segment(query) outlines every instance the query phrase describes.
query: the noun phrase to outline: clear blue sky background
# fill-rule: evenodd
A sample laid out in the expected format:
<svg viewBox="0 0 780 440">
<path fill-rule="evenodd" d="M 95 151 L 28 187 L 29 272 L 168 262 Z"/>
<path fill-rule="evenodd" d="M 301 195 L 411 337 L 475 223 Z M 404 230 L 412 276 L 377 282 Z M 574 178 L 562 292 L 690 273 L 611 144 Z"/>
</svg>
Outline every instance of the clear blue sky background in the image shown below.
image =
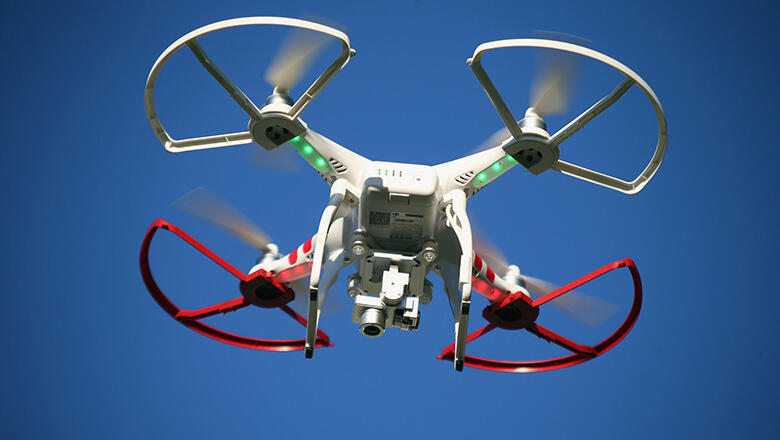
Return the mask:
<svg viewBox="0 0 780 440">
<path fill-rule="evenodd" d="M 400 437 L 766 438 L 778 434 L 778 298 L 774 284 L 777 226 L 776 55 L 778 14 L 771 2 L 696 3 L 622 2 L 433 2 L 401 0 L 385 4 L 312 2 L 185 2 L 3 3 L 1 13 L 3 115 L 1 125 L 3 297 L 0 324 L 0 438 L 167 438 L 180 437 L 297 438 Z M 561 284 L 621 257 L 634 257 L 644 278 L 645 304 L 636 327 L 622 344 L 598 359 L 563 371 L 531 375 L 509 375 L 473 370 L 458 373 L 434 356 L 452 340 L 451 315 L 437 280 L 434 302 L 423 309 L 419 333 L 392 331 L 376 341 L 361 337 L 349 319 L 349 306 L 335 307 L 321 322 L 336 343 L 307 362 L 301 353 L 265 353 L 231 347 L 194 334 L 167 316 L 146 293 L 138 269 L 138 250 L 147 226 L 159 216 L 175 222 L 240 268 L 248 269 L 256 256 L 253 250 L 210 226 L 172 210 L 169 203 L 196 186 L 207 185 L 260 224 L 287 251 L 313 235 L 329 189 L 310 169 L 293 175 L 252 168 L 246 159 L 250 146 L 177 155 L 166 154 L 150 130 L 143 111 L 143 88 L 149 70 L 160 53 L 179 36 L 213 21 L 247 15 L 308 16 L 331 19 L 345 26 L 358 55 L 303 115 L 312 128 L 370 158 L 434 164 L 465 155 L 502 124 L 465 62 L 480 42 L 533 35 L 535 30 L 566 32 L 589 39 L 592 47 L 626 63 L 652 86 L 665 108 L 670 134 L 669 152 L 656 178 L 635 198 L 549 172 L 536 177 L 517 168 L 470 201 L 470 214 L 523 271 Z M 651 154 L 657 129 L 648 103 L 635 91 L 566 143 L 562 156 L 628 177 L 640 170 Z M 185 51 L 161 74 L 158 95 L 161 118 L 176 138 L 244 128 L 247 119 Z M 163 287 L 184 306 L 193 307 L 237 296 L 236 281 L 168 236 L 153 248 L 153 265 Z M 201 40 L 211 56 L 259 103 L 270 92 L 261 75 L 283 32 L 232 33 Z M 486 56 L 485 63 L 517 115 L 527 103 L 534 53 L 512 50 Z M 527 334 L 498 333 L 468 347 L 471 354 L 527 360 L 561 353 Z M 304 332 L 275 311 L 246 310 L 214 319 L 214 323 L 258 336 L 299 337 Z M 615 72 L 587 63 L 568 117 L 592 103 L 619 82 Z M 574 339 L 592 343 L 611 329 L 588 329 L 545 309 L 539 320 Z M 631 298 L 628 276 L 620 273 L 587 291 L 627 307 Z M 344 274 L 331 295 L 345 297 Z M 549 120 L 552 130 L 565 122 L 566 116 Z M 477 312 L 470 328 L 483 325 Z"/>
</svg>

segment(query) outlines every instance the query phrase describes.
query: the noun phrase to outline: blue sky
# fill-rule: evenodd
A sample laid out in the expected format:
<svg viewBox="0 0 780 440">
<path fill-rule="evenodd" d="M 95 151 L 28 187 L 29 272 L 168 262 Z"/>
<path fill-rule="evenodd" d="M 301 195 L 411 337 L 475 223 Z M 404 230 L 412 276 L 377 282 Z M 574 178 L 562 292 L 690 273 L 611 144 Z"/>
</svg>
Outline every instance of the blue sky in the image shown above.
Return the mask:
<svg viewBox="0 0 780 440">
<path fill-rule="evenodd" d="M 773 135 L 779 90 L 774 76 L 778 12 L 770 2 L 659 4 L 655 2 L 483 2 L 469 4 L 400 1 L 383 4 L 306 2 L 189 2 L 3 4 L 0 16 L 4 66 L 0 71 L 5 99 L 0 156 L 3 216 L 3 318 L 0 322 L 0 436 L 5 438 L 256 437 L 264 438 L 429 437 L 471 438 L 493 436 L 616 438 L 767 437 L 778 432 L 777 296 L 772 288 L 777 234 L 777 143 Z M 303 115 L 311 128 L 372 159 L 436 164 L 465 155 L 502 125 L 465 61 L 480 42 L 533 35 L 536 30 L 564 32 L 587 38 L 593 48 L 626 63 L 652 86 L 665 109 L 670 135 L 668 154 L 656 178 L 634 198 L 550 172 L 537 176 L 515 169 L 469 202 L 470 215 L 524 272 L 562 284 L 614 260 L 633 257 L 644 279 L 645 303 L 637 325 L 624 342 L 600 358 L 566 370 L 532 375 L 509 375 L 472 370 L 459 373 L 435 357 L 452 339 L 451 316 L 438 280 L 433 303 L 423 309 L 419 333 L 393 331 L 374 341 L 361 336 L 349 318 L 349 305 L 335 308 L 321 323 L 337 346 L 319 351 L 307 362 L 301 353 L 265 353 L 231 347 L 194 334 L 167 316 L 146 293 L 138 269 L 138 250 L 147 226 L 159 216 L 174 222 L 241 269 L 250 268 L 256 252 L 226 234 L 170 208 L 170 202 L 195 187 L 206 185 L 262 226 L 284 250 L 291 250 L 313 234 L 329 188 L 309 169 L 294 175 L 250 167 L 247 147 L 167 155 L 150 130 L 142 108 L 145 77 L 159 54 L 179 36 L 213 21 L 247 15 L 315 16 L 343 24 L 358 54 Z M 635 90 L 568 142 L 561 156 L 626 177 L 640 170 L 651 154 L 656 132 L 649 105 Z M 186 52 L 160 76 L 158 111 L 173 135 L 181 137 L 242 129 L 247 119 Z M 153 251 L 153 267 L 171 296 L 190 307 L 236 297 L 235 281 L 176 241 L 166 236 Z M 211 56 L 258 103 L 270 92 L 262 73 L 283 33 L 230 33 L 202 41 Z M 484 59 L 516 115 L 524 111 L 533 70 L 534 52 L 508 51 Z M 521 333 L 494 334 L 468 348 L 471 354 L 519 359 L 558 354 L 554 348 Z M 258 336 L 299 337 L 303 331 L 276 312 L 252 310 L 219 318 L 226 328 Z M 608 92 L 620 78 L 593 62 L 585 66 L 569 117 Z M 571 338 L 591 342 L 610 329 L 588 329 L 544 308 L 539 320 Z M 585 291 L 627 307 L 630 301 L 628 277 L 620 273 Z M 331 293 L 345 298 L 346 271 Z M 566 123 L 566 116 L 547 120 L 553 128 Z M 483 325 L 476 313 L 470 328 Z"/>
</svg>

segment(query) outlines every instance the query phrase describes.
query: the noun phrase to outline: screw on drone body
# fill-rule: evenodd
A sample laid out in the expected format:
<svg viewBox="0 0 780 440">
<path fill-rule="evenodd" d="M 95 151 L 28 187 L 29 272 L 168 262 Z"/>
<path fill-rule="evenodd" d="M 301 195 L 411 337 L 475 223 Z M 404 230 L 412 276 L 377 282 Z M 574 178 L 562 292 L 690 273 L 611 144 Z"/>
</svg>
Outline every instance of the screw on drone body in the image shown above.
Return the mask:
<svg viewBox="0 0 780 440">
<path fill-rule="evenodd" d="M 351 248 L 353 255 L 358 258 L 362 258 L 367 255 L 368 248 L 365 242 L 365 237 L 361 229 L 354 234 Z"/>
<path fill-rule="evenodd" d="M 424 243 L 422 252 L 421 253 L 422 258 L 425 263 L 432 263 L 437 258 L 438 254 L 435 242 L 429 241 Z"/>
<path fill-rule="evenodd" d="M 351 275 L 348 279 L 348 285 L 347 292 L 350 297 L 353 298 L 362 293 L 359 287 L 361 282 L 361 277 L 356 273 Z"/>
<path fill-rule="evenodd" d="M 353 254 L 359 257 L 363 256 L 366 252 L 366 246 L 361 242 L 357 242 L 352 244 L 352 250 Z"/>
</svg>

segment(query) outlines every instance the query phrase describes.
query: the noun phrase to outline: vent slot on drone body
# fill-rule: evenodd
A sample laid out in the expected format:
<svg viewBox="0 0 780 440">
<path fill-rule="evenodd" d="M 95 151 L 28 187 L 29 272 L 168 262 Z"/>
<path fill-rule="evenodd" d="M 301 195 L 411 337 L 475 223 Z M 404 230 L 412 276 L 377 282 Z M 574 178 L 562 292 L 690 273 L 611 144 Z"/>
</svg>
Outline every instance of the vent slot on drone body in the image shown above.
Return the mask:
<svg viewBox="0 0 780 440">
<path fill-rule="evenodd" d="M 455 180 L 458 184 L 462 185 L 466 185 L 472 179 L 476 172 L 472 171 L 468 171 L 468 172 L 462 174 L 456 177 Z"/>
<path fill-rule="evenodd" d="M 336 172 L 336 173 L 341 174 L 347 171 L 347 166 L 341 163 L 341 162 L 334 158 L 330 158 L 329 160 L 330 164 L 332 167 Z"/>
</svg>

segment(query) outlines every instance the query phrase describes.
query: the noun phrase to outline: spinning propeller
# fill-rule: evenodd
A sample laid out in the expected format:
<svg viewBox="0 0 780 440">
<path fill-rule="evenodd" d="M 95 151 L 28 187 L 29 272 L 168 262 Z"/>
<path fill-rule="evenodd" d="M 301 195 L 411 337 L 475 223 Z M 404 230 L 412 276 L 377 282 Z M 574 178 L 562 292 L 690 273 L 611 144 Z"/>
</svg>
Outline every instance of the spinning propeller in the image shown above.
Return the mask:
<svg viewBox="0 0 780 440">
<path fill-rule="evenodd" d="M 266 99 L 266 104 L 283 103 L 291 106 L 295 100 L 289 95 L 291 91 L 309 69 L 313 63 L 333 39 L 321 33 L 296 28 L 291 30 L 275 55 L 265 73 L 265 79 L 273 88 L 273 93 Z M 252 166 L 260 169 L 285 172 L 296 172 L 301 170 L 300 163 L 293 149 L 289 148 L 278 148 L 268 151 L 263 151 L 257 148 L 250 148 L 249 153 L 249 161 Z"/>
<path fill-rule="evenodd" d="M 210 223 L 230 233 L 243 242 L 259 250 L 272 260 L 282 257 L 279 253 L 278 247 L 272 243 L 269 235 L 249 220 L 236 209 L 205 187 L 200 187 L 180 197 L 172 203 L 173 207 Z M 305 310 L 306 306 L 307 296 L 302 294 L 309 291 L 309 276 L 304 277 L 284 283 L 296 293 L 295 299 L 296 309 Z M 342 298 L 335 295 L 330 295 L 325 298 L 323 309 L 325 317 L 345 310 L 345 303 Z"/>
<path fill-rule="evenodd" d="M 289 173 L 295 173 L 301 171 L 300 159 L 293 149 L 284 147 L 269 151 L 267 151 L 256 145 L 251 145 L 248 150 L 248 162 L 251 166 L 260 170 Z"/>
<path fill-rule="evenodd" d="M 268 235 L 234 208 L 205 187 L 200 187 L 180 197 L 172 203 L 173 207 L 213 224 L 227 231 L 245 243 L 265 253 L 278 254 L 278 248 L 272 242 Z"/>
<path fill-rule="evenodd" d="M 274 94 L 290 95 L 288 94 L 309 68 L 314 60 L 318 57 L 325 47 L 332 39 L 320 33 L 299 29 L 293 29 L 280 47 L 265 74 L 265 80 L 274 87 Z"/>
<path fill-rule="evenodd" d="M 578 292 L 574 291 L 553 300 L 549 303 L 571 317 L 591 327 L 596 327 L 605 323 L 618 309 L 618 305 Z M 507 273 L 511 267 L 503 253 L 481 234 L 475 234 L 474 241 L 474 248 L 478 255 L 497 273 L 502 276 Z M 525 275 L 521 275 L 521 279 L 525 281 L 525 286 L 534 298 L 538 298 L 561 287 L 546 281 Z"/>
<path fill-rule="evenodd" d="M 573 88 L 578 79 L 582 57 L 571 52 L 547 49 L 541 51 L 534 81 L 531 87 L 530 95 L 531 99 L 530 106 L 537 115 L 542 118 L 551 115 L 561 114 L 567 111 L 570 103 Z M 568 41 L 585 47 L 589 41 L 581 38 L 558 33 L 546 32 L 537 32 L 540 38 L 562 41 L 571 40 L 576 41 Z"/>
<path fill-rule="evenodd" d="M 530 98 L 529 107 L 526 111 L 525 116 L 544 120 L 545 116 L 564 114 L 569 108 L 573 89 L 579 78 L 581 61 L 582 57 L 571 52 L 548 49 L 540 49 L 533 81 L 530 90 Z M 501 144 L 512 137 L 510 130 L 505 126 L 494 133 L 481 144 L 473 150 L 474 153 L 486 150 Z M 538 37 L 553 40 L 571 42 L 585 47 L 589 41 L 583 38 L 561 33 L 542 31 L 536 31 Z"/>
</svg>

